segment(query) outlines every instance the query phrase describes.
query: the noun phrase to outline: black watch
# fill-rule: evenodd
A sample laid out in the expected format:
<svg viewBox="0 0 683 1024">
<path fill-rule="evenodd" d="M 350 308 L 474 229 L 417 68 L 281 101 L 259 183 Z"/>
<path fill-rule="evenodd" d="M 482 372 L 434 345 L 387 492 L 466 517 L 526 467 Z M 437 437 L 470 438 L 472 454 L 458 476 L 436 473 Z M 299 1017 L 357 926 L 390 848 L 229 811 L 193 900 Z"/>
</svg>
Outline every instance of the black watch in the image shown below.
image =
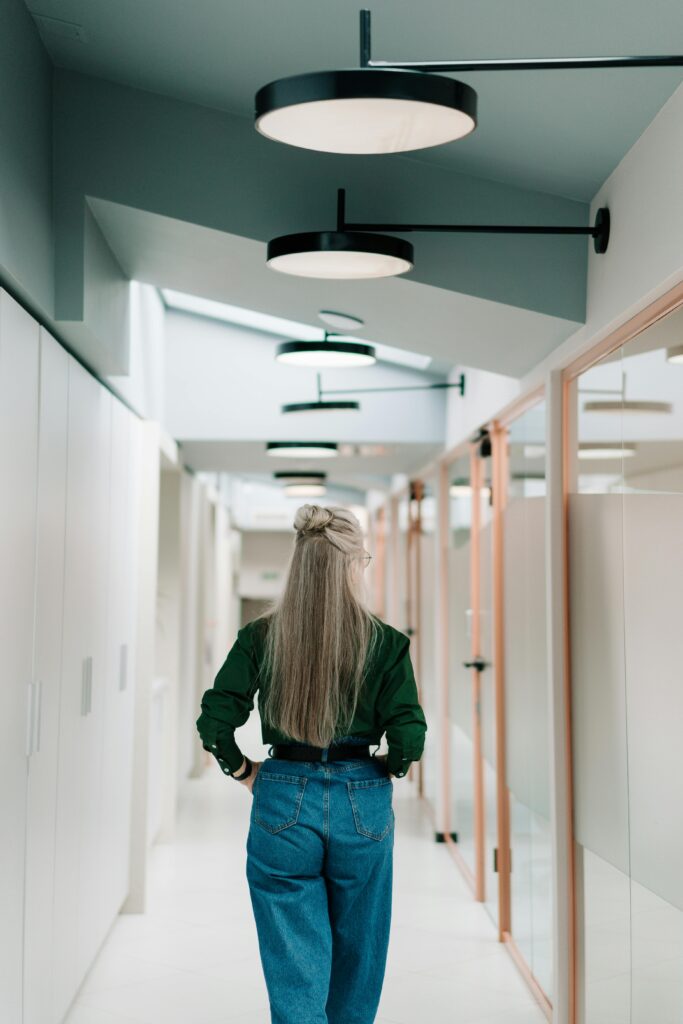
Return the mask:
<svg viewBox="0 0 683 1024">
<path fill-rule="evenodd" d="M 233 778 L 238 781 L 242 781 L 250 776 L 252 771 L 253 765 L 250 759 L 245 755 L 246 767 L 243 772 L 239 775 L 232 774 Z"/>
</svg>

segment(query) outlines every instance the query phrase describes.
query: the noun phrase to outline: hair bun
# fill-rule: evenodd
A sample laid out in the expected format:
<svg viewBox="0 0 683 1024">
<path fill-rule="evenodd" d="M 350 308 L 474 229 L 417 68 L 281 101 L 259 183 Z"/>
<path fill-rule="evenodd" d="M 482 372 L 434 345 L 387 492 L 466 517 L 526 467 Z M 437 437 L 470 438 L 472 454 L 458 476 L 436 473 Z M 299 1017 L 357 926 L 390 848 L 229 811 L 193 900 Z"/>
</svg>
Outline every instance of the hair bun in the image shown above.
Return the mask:
<svg viewBox="0 0 683 1024">
<path fill-rule="evenodd" d="M 294 521 L 294 527 L 300 534 L 304 534 L 323 531 L 334 520 L 335 515 L 332 510 L 317 505 L 305 504 L 298 509 Z"/>
</svg>

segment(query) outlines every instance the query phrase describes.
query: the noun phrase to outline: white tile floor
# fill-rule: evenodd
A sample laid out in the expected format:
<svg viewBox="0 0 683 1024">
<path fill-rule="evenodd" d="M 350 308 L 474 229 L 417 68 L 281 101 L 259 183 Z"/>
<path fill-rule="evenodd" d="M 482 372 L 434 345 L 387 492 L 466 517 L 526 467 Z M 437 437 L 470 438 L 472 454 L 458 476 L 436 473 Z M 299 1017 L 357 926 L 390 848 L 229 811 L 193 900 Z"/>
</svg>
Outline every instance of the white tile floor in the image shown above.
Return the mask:
<svg viewBox="0 0 683 1024">
<path fill-rule="evenodd" d="M 171 844 L 154 846 L 151 859 L 148 908 L 145 914 L 118 917 L 64 1024 L 268 1024 L 270 1018 L 244 872 L 244 851 L 250 799 L 248 792 L 224 777 L 216 766 L 184 786 L 176 840 Z M 447 850 L 430 839 L 431 827 L 420 804 L 408 794 L 408 783 L 395 782 L 396 835 L 393 925 L 388 967 L 377 1024 L 544 1024 L 545 1020 L 509 957 L 496 940 L 484 908 L 474 903 Z"/>
</svg>

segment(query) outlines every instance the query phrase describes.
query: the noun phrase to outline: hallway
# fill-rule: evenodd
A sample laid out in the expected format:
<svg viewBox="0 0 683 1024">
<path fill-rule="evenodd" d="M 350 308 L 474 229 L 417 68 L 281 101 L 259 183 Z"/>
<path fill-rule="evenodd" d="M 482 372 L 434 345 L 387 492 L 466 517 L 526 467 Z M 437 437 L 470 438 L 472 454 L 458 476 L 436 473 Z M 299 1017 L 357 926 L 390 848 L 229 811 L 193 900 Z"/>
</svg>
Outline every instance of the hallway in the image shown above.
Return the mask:
<svg viewBox="0 0 683 1024">
<path fill-rule="evenodd" d="M 176 841 L 154 846 L 150 859 L 148 911 L 143 915 L 119 915 L 64 1024 L 268 1024 L 268 1010 L 244 870 L 244 851 L 250 798 L 243 788 L 226 781 L 217 766 L 211 766 L 200 779 L 187 780 L 182 791 Z M 430 841 L 431 829 L 424 807 L 411 797 L 407 781 L 393 784 L 397 826 L 396 839 L 393 926 L 388 967 L 378 1024 L 542 1024 L 545 1020 L 505 950 L 497 942 L 485 909 L 473 901 L 446 848 Z"/>
</svg>

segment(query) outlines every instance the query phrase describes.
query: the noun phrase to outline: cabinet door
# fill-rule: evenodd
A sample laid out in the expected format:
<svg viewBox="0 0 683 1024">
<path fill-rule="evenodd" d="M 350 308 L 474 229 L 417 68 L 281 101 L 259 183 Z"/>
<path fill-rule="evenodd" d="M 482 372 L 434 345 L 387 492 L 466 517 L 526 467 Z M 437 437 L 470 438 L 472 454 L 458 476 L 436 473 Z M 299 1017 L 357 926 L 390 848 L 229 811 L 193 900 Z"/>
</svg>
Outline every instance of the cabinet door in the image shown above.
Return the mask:
<svg viewBox="0 0 683 1024">
<path fill-rule="evenodd" d="M 65 545 L 64 601 L 55 865 L 54 932 L 55 975 L 54 1002 L 56 1020 L 63 1018 L 83 977 L 88 913 L 82 902 L 92 886 L 86 882 L 88 872 L 96 871 L 91 840 L 93 825 L 92 774 L 98 774 L 99 758 L 93 744 L 93 706 L 102 692 L 98 686 L 103 654 L 98 631 L 99 597 L 96 590 L 104 590 L 102 579 L 97 579 L 102 510 L 100 498 L 103 389 L 75 360 L 69 359 L 68 453 Z"/>
<path fill-rule="evenodd" d="M 64 539 L 66 502 L 68 383 L 68 355 L 45 331 L 41 329 L 40 398 L 38 457 L 38 475 L 34 655 L 34 736 L 28 769 L 25 921 L 24 954 L 24 1024 L 51 1024 L 54 1020 L 52 1007 L 53 955 L 52 944 L 52 912 L 54 888 L 54 852 L 56 817 L 61 652 L 62 638 L 64 558 Z"/>
<path fill-rule="evenodd" d="M 128 513 L 131 492 L 130 471 L 130 449 L 131 415 L 121 403 L 114 399 L 112 407 L 110 517 L 108 575 L 107 653 L 105 686 L 101 806 L 105 809 L 100 831 L 101 849 L 99 859 L 101 879 L 100 936 L 104 936 L 125 899 L 128 889 L 130 797 L 132 749 L 129 723 L 133 689 L 131 675 L 132 638 L 129 627 L 132 596 L 129 585 L 129 547 L 133 538 Z"/>
<path fill-rule="evenodd" d="M 82 750 L 83 792 L 82 817 L 82 866 L 80 878 L 79 910 L 78 963 L 79 979 L 83 978 L 92 964 L 103 938 L 99 911 L 103 881 L 100 862 L 102 826 L 110 810 L 102 801 L 102 778 L 105 713 L 105 695 L 108 672 L 107 626 L 109 605 L 110 484 L 112 395 L 93 380 L 96 390 L 93 401 L 93 417 L 91 421 L 90 454 L 92 468 L 90 481 L 94 514 L 89 523 L 91 531 L 91 555 L 87 568 L 87 596 L 90 606 L 93 630 L 87 651 L 92 658 L 89 686 L 88 712 L 85 721 Z"/>
<path fill-rule="evenodd" d="M 3 817 L 3 832 L 0 847 L 0 1020 L 10 1022 L 22 1020 L 22 955 L 27 759 L 27 707 L 32 679 L 35 531 L 38 431 L 39 327 L 6 293 L 0 291 L 0 479 L 3 493 L 0 508 L 0 650 L 2 654 L 2 684 L 0 688 L 0 805 Z"/>
</svg>

